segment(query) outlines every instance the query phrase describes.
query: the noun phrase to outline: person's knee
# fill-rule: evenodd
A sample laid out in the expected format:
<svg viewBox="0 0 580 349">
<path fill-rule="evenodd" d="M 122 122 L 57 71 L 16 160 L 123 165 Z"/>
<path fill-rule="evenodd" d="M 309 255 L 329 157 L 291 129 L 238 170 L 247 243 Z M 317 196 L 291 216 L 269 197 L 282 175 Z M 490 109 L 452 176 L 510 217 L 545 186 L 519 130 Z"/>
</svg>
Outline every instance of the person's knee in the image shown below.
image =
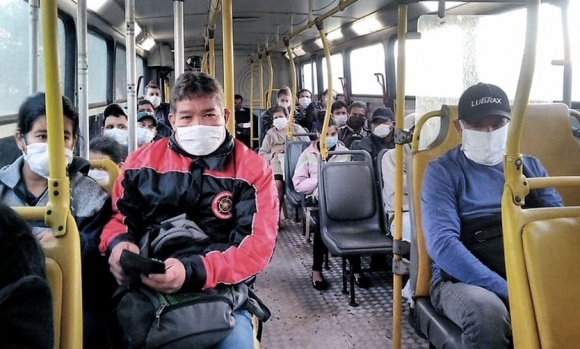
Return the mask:
<svg viewBox="0 0 580 349">
<path fill-rule="evenodd" d="M 509 338 L 511 335 L 510 315 L 506 307 L 499 297 L 493 293 L 482 289 L 482 291 L 475 296 L 470 304 L 465 307 L 465 315 L 468 320 L 464 329 L 466 335 L 475 347 L 486 348 L 499 348 L 506 347 L 509 343 Z"/>
</svg>

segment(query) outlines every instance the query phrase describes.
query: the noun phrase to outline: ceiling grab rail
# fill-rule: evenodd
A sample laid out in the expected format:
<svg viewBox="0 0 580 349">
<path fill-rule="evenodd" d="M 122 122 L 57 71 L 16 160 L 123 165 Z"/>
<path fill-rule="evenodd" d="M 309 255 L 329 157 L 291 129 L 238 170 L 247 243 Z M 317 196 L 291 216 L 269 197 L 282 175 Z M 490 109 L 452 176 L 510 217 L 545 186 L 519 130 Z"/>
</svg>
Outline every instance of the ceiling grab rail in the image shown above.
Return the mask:
<svg viewBox="0 0 580 349">
<path fill-rule="evenodd" d="M 227 123 L 227 128 L 234 139 L 236 134 L 235 129 L 235 112 L 234 89 L 234 55 L 233 32 L 233 9 L 232 0 L 223 0 L 222 5 L 222 20 L 223 42 L 223 54 L 224 92 L 226 108 L 229 110 L 231 114 Z"/>
<path fill-rule="evenodd" d="M 405 112 L 405 88 L 406 40 L 408 9 L 408 5 L 399 4 L 398 9 L 398 45 L 397 68 L 397 91 L 396 98 L 397 100 L 395 132 L 396 143 L 395 148 L 395 188 L 394 221 L 395 230 L 393 236 L 393 270 L 397 264 L 404 264 L 402 257 L 402 252 L 396 246 L 403 243 L 402 238 L 402 232 L 403 214 L 402 210 L 403 204 L 404 187 L 403 180 L 403 171 L 404 143 L 397 140 L 397 136 L 403 133 Z M 402 273 L 393 273 L 393 349 L 401 349 L 402 331 Z M 384 77 L 381 73 L 375 74 L 380 84 L 379 77 L 382 77 L 383 99 L 385 106 L 389 106 L 386 99 L 387 93 Z M 404 268 L 398 268 L 399 271 Z"/>
<path fill-rule="evenodd" d="M 324 54 L 326 59 L 327 71 L 328 91 L 333 91 L 332 68 L 330 57 L 330 51 L 329 42 L 324 31 L 323 20 L 319 18 L 315 20 L 318 31 L 323 44 Z M 325 114 L 324 122 L 321 133 L 320 138 L 320 145 L 321 157 L 323 161 L 326 161 L 328 157 L 328 149 L 326 141 L 330 118 L 331 116 L 331 109 L 333 101 L 333 98 L 327 98 L 325 109 L 326 109 Z"/>
<path fill-rule="evenodd" d="M 289 125 L 287 133 L 287 139 L 292 141 L 293 133 L 293 128 L 292 126 L 294 122 L 295 106 L 294 100 L 297 95 L 297 75 L 293 52 L 289 45 L 290 45 L 290 41 L 287 37 L 283 39 L 287 52 L 289 59 L 290 71 L 292 79 L 291 98 L 291 103 L 289 109 L 289 114 L 288 123 Z"/>
<path fill-rule="evenodd" d="M 288 35 L 288 39 L 291 40 L 304 32 L 314 26 L 317 22 L 321 22 L 337 13 L 342 11 L 358 1 L 359 0 L 341 0 L 336 6 L 327 12 L 319 16 L 313 20 L 309 20 L 306 24 L 292 32 Z M 273 48 L 283 43 L 282 40 L 277 40 L 268 47 Z M 265 52 L 268 48 L 263 51 Z"/>
</svg>

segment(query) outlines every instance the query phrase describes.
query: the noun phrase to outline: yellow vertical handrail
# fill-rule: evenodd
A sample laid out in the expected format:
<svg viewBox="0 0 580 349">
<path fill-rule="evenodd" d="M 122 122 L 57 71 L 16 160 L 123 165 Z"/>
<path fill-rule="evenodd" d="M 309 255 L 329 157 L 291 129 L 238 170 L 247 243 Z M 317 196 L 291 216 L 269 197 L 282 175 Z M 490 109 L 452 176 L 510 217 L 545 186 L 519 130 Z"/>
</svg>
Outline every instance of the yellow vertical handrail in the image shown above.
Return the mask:
<svg viewBox="0 0 580 349">
<path fill-rule="evenodd" d="M 524 198 L 529 191 L 529 187 L 523 174 L 523 157 L 519 150 L 523 132 L 524 115 L 528 104 L 535 65 L 539 12 L 540 0 L 528 0 L 527 5 L 526 38 L 518 84 L 509 126 L 506 153 L 504 160 L 504 172 L 506 181 L 502 201 L 502 220 L 505 251 L 509 251 L 505 256 L 510 308 L 514 346 L 518 348 L 534 349 L 541 347 L 534 307 L 530 291 L 522 242 L 521 232 L 519 228 L 523 226 L 521 208 L 525 203 Z"/>
<path fill-rule="evenodd" d="M 294 105 L 294 99 L 297 98 L 297 81 L 296 68 L 294 60 L 294 55 L 290 46 L 290 42 L 287 36 L 284 41 L 285 46 L 289 57 L 289 62 L 290 70 L 292 81 L 291 98 L 291 102 L 289 114 L 289 125 L 292 125 L 294 121 L 295 108 Z M 293 127 L 288 127 L 287 136 L 288 140 L 292 140 L 293 134 Z"/>
<path fill-rule="evenodd" d="M 227 124 L 227 128 L 231 135 L 235 138 L 235 123 L 234 90 L 234 56 L 233 33 L 232 19 L 233 17 L 232 0 L 223 0 L 222 5 L 222 18 L 223 40 L 223 56 L 224 78 L 224 93 L 226 108 L 230 110 L 231 114 Z"/>
<path fill-rule="evenodd" d="M 49 201 L 46 207 L 45 216 L 45 224 L 52 229 L 54 234 L 58 238 L 55 244 L 44 247 L 48 258 L 52 258 L 62 272 L 63 278 L 58 281 L 59 285 L 50 284 L 58 287 L 62 286 L 62 294 L 53 294 L 55 306 L 61 309 L 60 318 L 55 318 L 55 347 L 70 349 L 82 348 L 82 304 L 80 236 L 70 209 L 70 181 L 66 173 L 64 147 L 64 126 L 62 100 L 62 92 L 60 88 L 58 56 L 58 15 L 57 0 L 43 0 L 41 4 L 42 24 L 43 28 L 46 99 L 46 110 L 48 145 L 50 160 L 49 167 L 48 192 Z"/>
<path fill-rule="evenodd" d="M 398 46 L 397 69 L 396 120 L 396 130 L 400 132 L 404 127 L 405 103 L 405 67 L 406 39 L 407 27 L 408 5 L 398 5 Z M 403 170 L 404 144 L 396 143 L 395 150 L 396 154 L 395 181 L 395 188 L 394 223 L 395 229 L 394 236 L 394 240 L 398 241 L 402 241 L 402 230 L 403 184 Z M 393 349 L 400 349 L 402 340 L 402 275 L 393 272 Z M 401 254 L 393 254 L 394 264 L 402 259 Z M 376 164 L 376 166 L 381 166 L 381 164 Z"/>
<path fill-rule="evenodd" d="M 273 68 L 273 64 L 271 56 L 269 50 L 266 50 L 266 54 L 268 62 L 269 68 L 269 86 L 268 90 L 270 93 L 269 97 L 266 102 L 267 104 L 267 108 L 271 108 L 272 106 L 272 97 L 273 83 L 274 77 Z"/>
<path fill-rule="evenodd" d="M 326 59 L 327 71 L 328 90 L 331 95 L 333 90 L 332 71 L 332 66 L 330 58 L 330 52 L 329 43 L 325 34 L 324 29 L 323 22 L 317 18 L 315 22 L 321 38 L 323 44 L 324 54 Z M 326 142 L 328 127 L 331 115 L 331 107 L 333 102 L 333 98 L 327 98 L 325 109 L 326 109 L 324 121 L 320 138 L 320 145 L 321 157 L 325 162 L 328 157 L 328 150 Z"/>
<path fill-rule="evenodd" d="M 265 106 L 264 101 L 264 84 L 263 69 L 262 60 L 262 56 L 261 52 L 258 56 L 259 60 L 260 84 L 260 109 L 263 110 Z"/>
<path fill-rule="evenodd" d="M 211 76 L 215 78 L 215 65 L 216 67 L 215 58 L 215 28 L 212 28 L 208 27 L 209 49 L 209 73 Z M 225 37 L 225 33 L 224 31 L 224 35 Z"/>
<path fill-rule="evenodd" d="M 209 54 L 209 48 L 208 46 L 208 51 L 204 52 L 202 59 L 202 64 L 201 71 L 204 73 L 209 74 L 209 64 L 208 60 Z"/>
</svg>

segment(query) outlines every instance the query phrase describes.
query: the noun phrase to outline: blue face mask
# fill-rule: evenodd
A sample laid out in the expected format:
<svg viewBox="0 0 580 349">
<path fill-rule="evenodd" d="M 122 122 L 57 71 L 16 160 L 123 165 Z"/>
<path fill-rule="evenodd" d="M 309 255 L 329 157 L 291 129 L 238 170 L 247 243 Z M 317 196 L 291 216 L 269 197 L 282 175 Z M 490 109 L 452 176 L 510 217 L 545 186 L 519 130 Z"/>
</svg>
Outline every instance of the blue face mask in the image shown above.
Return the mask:
<svg viewBox="0 0 580 349">
<path fill-rule="evenodd" d="M 338 142 L 338 136 L 333 136 L 335 137 L 327 137 L 326 140 L 327 148 L 332 148 L 336 146 Z"/>
<path fill-rule="evenodd" d="M 243 109 L 242 105 L 235 105 L 235 111 L 241 111 Z"/>
</svg>

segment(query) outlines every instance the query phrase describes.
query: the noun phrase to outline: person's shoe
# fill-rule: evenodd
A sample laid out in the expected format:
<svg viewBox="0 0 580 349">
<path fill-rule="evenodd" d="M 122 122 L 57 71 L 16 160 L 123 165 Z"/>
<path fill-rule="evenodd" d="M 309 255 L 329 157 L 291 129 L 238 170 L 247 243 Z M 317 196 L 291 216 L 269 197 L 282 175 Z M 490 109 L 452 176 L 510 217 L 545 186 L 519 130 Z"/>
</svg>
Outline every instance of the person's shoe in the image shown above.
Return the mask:
<svg viewBox="0 0 580 349">
<path fill-rule="evenodd" d="M 327 289 L 329 286 L 329 285 L 322 275 L 322 279 L 320 281 L 316 281 L 312 280 L 312 284 L 314 289 L 322 291 Z"/>
<path fill-rule="evenodd" d="M 359 286 L 361 288 L 366 288 L 370 287 L 370 280 L 363 274 L 354 274 L 355 284 Z"/>
</svg>

